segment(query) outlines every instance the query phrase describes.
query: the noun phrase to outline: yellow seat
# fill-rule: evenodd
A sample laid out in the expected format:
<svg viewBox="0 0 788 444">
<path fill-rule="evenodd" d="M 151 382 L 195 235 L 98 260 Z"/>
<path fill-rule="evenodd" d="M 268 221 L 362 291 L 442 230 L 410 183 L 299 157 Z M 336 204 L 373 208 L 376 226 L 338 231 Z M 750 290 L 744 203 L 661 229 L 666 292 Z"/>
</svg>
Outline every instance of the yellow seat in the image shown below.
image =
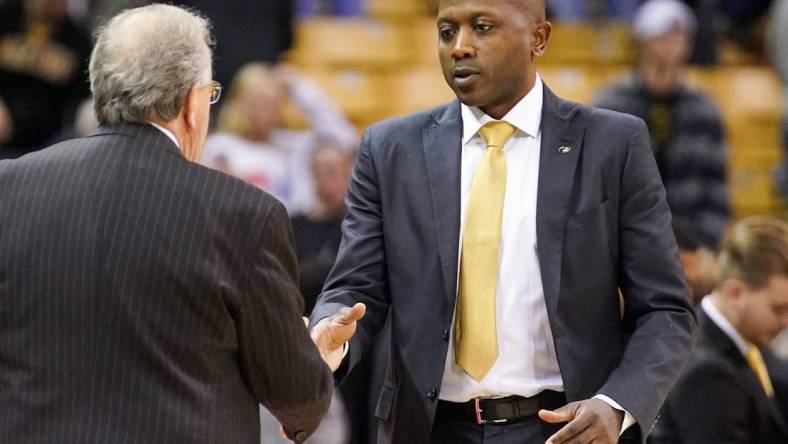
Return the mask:
<svg viewBox="0 0 788 444">
<path fill-rule="evenodd" d="M 597 26 L 586 24 L 555 23 L 549 41 L 546 54 L 542 62 L 546 64 L 575 64 L 580 63 L 593 65 L 602 64 L 612 64 L 627 65 L 632 63 L 635 58 L 634 42 L 630 26 L 620 23 L 609 23 Z"/>
<path fill-rule="evenodd" d="M 392 112 L 396 115 L 402 115 L 426 109 L 453 100 L 456 96 L 446 83 L 438 66 L 418 68 L 406 71 L 393 77 L 392 81 L 394 93 L 386 96 L 385 100 L 390 100 L 392 105 Z"/>
<path fill-rule="evenodd" d="M 384 119 L 392 114 L 389 100 L 381 99 L 382 93 L 391 89 L 390 82 L 387 76 L 355 69 L 324 70 L 318 69 L 304 71 L 305 75 L 317 84 L 345 114 L 348 118 L 358 129 L 362 129 L 374 122 Z M 308 124 L 292 103 L 286 103 L 283 111 L 285 127 L 294 128 L 306 128 Z"/>
<path fill-rule="evenodd" d="M 590 104 L 599 90 L 626 72 L 627 68 L 617 66 L 609 67 L 594 67 L 582 65 L 574 66 L 560 66 L 547 64 L 540 66 L 537 70 L 545 83 L 555 94 L 562 98 L 580 103 Z"/>
<path fill-rule="evenodd" d="M 408 21 L 417 17 L 430 15 L 430 9 L 424 0 L 365 0 L 364 9 L 368 16 L 381 20 L 388 21 Z"/>
<path fill-rule="evenodd" d="M 297 27 L 294 47 L 288 56 L 288 60 L 300 68 L 327 67 L 336 69 L 347 68 L 378 69 L 394 69 L 409 62 L 409 54 L 407 34 L 399 28 L 382 22 L 366 19 L 340 19 L 319 17 L 302 21 Z"/>
</svg>

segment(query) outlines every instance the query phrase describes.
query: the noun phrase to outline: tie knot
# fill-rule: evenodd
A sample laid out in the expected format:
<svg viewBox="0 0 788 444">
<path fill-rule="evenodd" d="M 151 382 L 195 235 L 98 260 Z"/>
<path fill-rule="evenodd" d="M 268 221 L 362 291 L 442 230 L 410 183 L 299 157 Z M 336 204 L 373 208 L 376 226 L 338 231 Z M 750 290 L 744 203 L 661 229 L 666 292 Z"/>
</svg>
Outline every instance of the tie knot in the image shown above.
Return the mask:
<svg viewBox="0 0 788 444">
<path fill-rule="evenodd" d="M 479 131 L 479 135 L 483 138 L 488 148 L 489 147 L 502 148 L 515 132 L 516 128 L 507 122 L 501 121 L 491 121 L 482 126 Z"/>
</svg>

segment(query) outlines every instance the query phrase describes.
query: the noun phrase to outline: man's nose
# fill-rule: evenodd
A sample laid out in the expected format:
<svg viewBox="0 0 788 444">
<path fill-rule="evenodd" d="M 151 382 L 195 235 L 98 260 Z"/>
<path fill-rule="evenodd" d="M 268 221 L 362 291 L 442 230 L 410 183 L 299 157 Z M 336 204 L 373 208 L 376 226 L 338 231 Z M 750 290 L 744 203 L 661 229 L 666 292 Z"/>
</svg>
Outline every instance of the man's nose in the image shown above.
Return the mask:
<svg viewBox="0 0 788 444">
<path fill-rule="evenodd" d="M 461 30 L 457 34 L 452 51 L 452 57 L 455 59 L 460 59 L 472 57 L 476 56 L 476 51 L 473 45 L 471 34 L 468 32 Z"/>
</svg>

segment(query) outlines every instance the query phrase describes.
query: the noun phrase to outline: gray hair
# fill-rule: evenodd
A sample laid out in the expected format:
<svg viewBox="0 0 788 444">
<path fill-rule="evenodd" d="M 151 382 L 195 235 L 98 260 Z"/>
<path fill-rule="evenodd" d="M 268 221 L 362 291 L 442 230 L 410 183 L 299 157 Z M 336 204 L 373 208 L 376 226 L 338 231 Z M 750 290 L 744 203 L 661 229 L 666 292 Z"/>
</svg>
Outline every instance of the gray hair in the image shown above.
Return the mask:
<svg viewBox="0 0 788 444">
<path fill-rule="evenodd" d="M 127 10 L 119 14 L 98 30 L 89 66 L 91 89 L 94 99 L 96 116 L 101 125 L 112 125 L 126 122 L 141 123 L 154 117 L 168 122 L 178 116 L 188 91 L 196 84 L 210 82 L 212 57 L 211 52 L 212 39 L 208 21 L 195 13 L 179 7 L 161 4 L 153 5 Z"/>
</svg>

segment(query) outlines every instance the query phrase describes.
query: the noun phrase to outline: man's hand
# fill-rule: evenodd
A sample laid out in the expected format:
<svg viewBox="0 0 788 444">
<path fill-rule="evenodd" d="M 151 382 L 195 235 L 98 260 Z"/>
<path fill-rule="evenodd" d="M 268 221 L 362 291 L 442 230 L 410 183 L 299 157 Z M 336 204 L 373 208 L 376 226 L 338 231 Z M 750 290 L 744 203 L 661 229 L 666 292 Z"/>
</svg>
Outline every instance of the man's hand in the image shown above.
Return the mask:
<svg viewBox="0 0 788 444">
<path fill-rule="evenodd" d="M 574 402 L 553 411 L 545 410 L 540 410 L 538 414 L 542 420 L 551 423 L 569 422 L 567 424 L 547 440 L 546 444 L 581 443 L 592 443 L 613 444 L 617 443 L 624 417 L 624 412 L 616 409 L 600 399 L 590 399 Z"/>
<path fill-rule="evenodd" d="M 365 305 L 361 303 L 357 303 L 352 307 L 347 307 L 340 310 L 332 316 L 320 320 L 311 331 L 311 336 L 325 362 L 333 372 L 339 367 L 343 358 L 343 350 L 344 344 L 350 340 L 356 331 L 358 321 L 364 316 L 366 309 Z"/>
</svg>

